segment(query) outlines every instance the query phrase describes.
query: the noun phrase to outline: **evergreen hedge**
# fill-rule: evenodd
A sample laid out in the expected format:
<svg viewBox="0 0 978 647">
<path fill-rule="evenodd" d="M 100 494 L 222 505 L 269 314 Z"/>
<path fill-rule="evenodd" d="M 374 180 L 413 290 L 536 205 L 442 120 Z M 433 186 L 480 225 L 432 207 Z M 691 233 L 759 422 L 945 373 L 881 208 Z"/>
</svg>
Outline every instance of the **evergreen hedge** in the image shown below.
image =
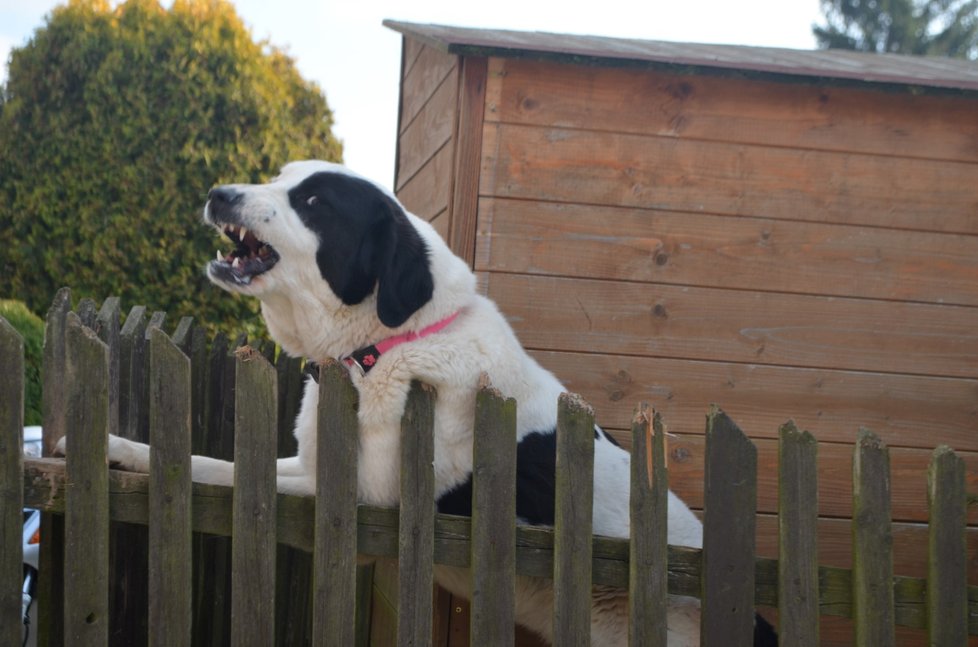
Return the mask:
<svg viewBox="0 0 978 647">
<path fill-rule="evenodd" d="M 300 77 L 291 58 L 268 43 L 255 41 L 227 0 L 175 0 L 167 11 L 154 0 L 129 0 L 113 8 L 104 0 L 73 0 L 53 11 L 27 45 L 11 52 L 8 80 L 0 92 L 0 231 L 4 240 L 0 254 L 0 296 L 22 299 L 32 311 L 44 313 L 58 288 L 67 284 L 75 295 L 94 297 L 121 296 L 124 307 L 139 304 L 167 311 L 172 318 L 190 314 L 213 327 L 238 330 L 257 324 L 257 300 L 232 297 L 208 283 L 202 269 L 220 244 L 213 231 L 201 224 L 200 215 L 209 187 L 220 183 L 265 181 L 291 159 L 316 158 L 340 161 L 342 145 L 331 135 L 332 115 L 321 89 Z"/>
<path fill-rule="evenodd" d="M 44 321 L 29 311 L 23 302 L 11 300 L 0 300 L 0 314 L 24 339 L 24 362 L 25 366 L 24 425 L 41 425 L 41 369 L 43 361 Z"/>
</svg>

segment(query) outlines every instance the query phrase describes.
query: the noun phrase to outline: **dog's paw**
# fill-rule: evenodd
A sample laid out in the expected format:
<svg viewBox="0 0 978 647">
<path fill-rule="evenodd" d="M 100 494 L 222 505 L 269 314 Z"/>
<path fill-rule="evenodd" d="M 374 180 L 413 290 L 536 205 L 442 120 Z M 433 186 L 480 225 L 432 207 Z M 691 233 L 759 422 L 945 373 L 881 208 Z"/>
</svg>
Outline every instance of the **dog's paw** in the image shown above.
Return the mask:
<svg viewBox="0 0 978 647">
<path fill-rule="evenodd" d="M 114 435 L 108 435 L 108 441 L 107 456 L 109 464 L 112 468 L 130 471 L 148 472 L 149 458 L 149 446 Z M 66 437 L 62 437 L 56 444 L 51 455 L 58 457 L 66 457 Z"/>
<path fill-rule="evenodd" d="M 114 435 L 108 435 L 108 457 L 110 465 L 118 469 L 140 472 L 148 472 L 149 458 L 149 446 Z"/>
</svg>

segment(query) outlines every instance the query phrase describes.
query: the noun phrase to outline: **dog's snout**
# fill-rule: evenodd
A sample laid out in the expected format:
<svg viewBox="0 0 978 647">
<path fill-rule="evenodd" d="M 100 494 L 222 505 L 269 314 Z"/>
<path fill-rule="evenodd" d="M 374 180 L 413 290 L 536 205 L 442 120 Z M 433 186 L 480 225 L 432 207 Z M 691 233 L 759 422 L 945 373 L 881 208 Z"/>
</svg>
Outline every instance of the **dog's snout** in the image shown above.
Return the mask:
<svg viewBox="0 0 978 647">
<path fill-rule="evenodd" d="M 211 189 L 208 194 L 208 199 L 214 204 L 232 205 L 241 199 L 242 194 L 232 188 L 224 186 L 219 186 Z"/>
</svg>

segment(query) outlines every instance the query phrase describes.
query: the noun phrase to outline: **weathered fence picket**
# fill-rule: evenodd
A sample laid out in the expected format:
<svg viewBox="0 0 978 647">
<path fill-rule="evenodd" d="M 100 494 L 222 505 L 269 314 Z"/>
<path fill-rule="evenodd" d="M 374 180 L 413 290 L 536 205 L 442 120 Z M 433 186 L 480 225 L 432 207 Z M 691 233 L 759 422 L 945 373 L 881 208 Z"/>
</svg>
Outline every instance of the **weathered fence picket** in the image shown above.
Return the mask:
<svg viewBox="0 0 978 647">
<path fill-rule="evenodd" d="M 486 387 L 478 391 L 473 458 L 473 520 L 434 514 L 432 459 L 434 390 L 415 384 L 402 425 L 401 511 L 356 506 L 357 399 L 345 366 L 332 362 L 321 374 L 319 423 L 329 439 L 318 443 L 318 461 L 326 466 L 315 499 L 275 493 L 274 455 L 285 451 L 302 390 L 300 364 L 261 341 L 255 350 L 236 351 L 246 338 L 212 340 L 189 318 L 180 319 L 171 339 L 161 330 L 165 315 L 134 307 L 120 326 L 119 299 L 83 300 L 71 315 L 70 292 L 62 290 L 48 313 L 45 349 L 45 453 L 70 424 L 68 465 L 57 459 L 10 459 L 3 448 L 20 446 L 21 425 L 4 406 L 23 407 L 7 392 L 22 374 L 5 355 L 17 352 L 0 320 L 0 359 L 9 368 L 0 382 L 0 488 L 5 513 L 23 504 L 44 510 L 38 633 L 41 645 L 101 644 L 108 624 L 111 644 L 256 644 L 369 645 L 371 570 L 355 567 L 356 553 L 400 559 L 398 644 L 421 645 L 431 641 L 432 563 L 473 570 L 472 644 L 512 645 L 513 575 L 554 578 L 557 644 L 589 644 L 590 585 L 629 589 L 631 645 L 658 645 L 665 637 L 665 593 L 703 597 L 703 644 L 750 643 L 754 605 L 778 606 L 782 644 L 816 645 L 820 614 L 855 616 L 856 644 L 891 644 L 895 624 L 928 629 L 931 644 L 958 645 L 978 633 L 978 587 L 967 586 L 965 466 L 948 447 L 935 450 L 927 484 L 931 511 L 928 579 L 892 577 L 889 475 L 886 446 L 868 432 L 861 432 L 854 455 L 854 569 L 817 567 L 815 535 L 818 506 L 815 439 L 789 424 L 781 428 L 779 450 L 780 559 L 753 557 L 756 449 L 717 408 L 707 417 L 706 514 L 704 550 L 665 546 L 667 474 L 662 420 L 644 406 L 633 419 L 632 528 L 631 540 L 590 536 L 593 413 L 577 396 L 562 396 L 559 409 L 557 529 L 514 526 L 515 404 Z M 137 439 L 153 430 L 150 475 L 106 471 L 104 462 L 77 448 L 103 452 L 100 442 L 110 429 Z M 189 445 L 195 452 L 237 459 L 238 488 L 189 484 Z M 149 533 L 152 545 L 128 555 L 117 533 L 113 537 L 114 566 L 108 567 L 105 543 L 111 517 L 113 532 Z M 20 631 L 17 598 L 5 599 L 0 591 L 0 632 Z M 19 551 L 3 548 L 0 578 L 19 579 Z M 153 601 L 121 593 L 146 584 L 147 562 Z M 68 571 L 62 569 L 60 533 L 68 525 Z M 230 536 L 254 561 L 229 553 Z M 196 555 L 186 557 L 192 525 Z M 249 476 L 248 458 L 258 460 L 256 476 Z M 575 467 L 567 443 L 585 467 Z M 290 570 L 285 580 L 277 570 L 284 562 Z"/>
<path fill-rule="evenodd" d="M 198 534 L 195 538 L 194 556 L 196 561 L 194 595 L 194 644 L 221 646 L 230 645 L 230 634 L 227 619 L 230 614 L 231 542 L 229 538 Z M 233 423 L 234 371 L 228 367 L 231 349 L 226 335 L 219 333 L 213 339 L 203 367 L 198 373 L 204 394 L 203 423 L 199 436 L 193 439 L 194 453 L 226 460 L 233 460 L 234 427 Z"/>
<path fill-rule="evenodd" d="M 592 524 L 594 441 L 595 430 L 593 410 L 578 395 L 562 394 L 558 402 L 555 501 L 554 552 L 554 603 L 553 620 L 555 644 L 587 647 L 590 643 L 592 562 Z"/>
<path fill-rule="evenodd" d="M 82 647 L 106 645 L 109 634 L 108 580 L 109 562 L 109 508 L 107 458 L 109 403 L 109 355 L 107 346 L 72 313 L 68 313 L 66 325 L 66 414 L 72 428 L 66 439 L 66 469 L 67 483 L 65 521 L 65 562 L 73 567 L 66 570 L 64 586 L 64 614 L 66 644 Z"/>
<path fill-rule="evenodd" d="M 668 477 L 665 460 L 665 431 L 659 413 L 651 411 L 647 404 L 642 404 L 635 414 L 632 424 L 632 455 L 630 480 L 630 527 L 644 529 L 630 534 L 629 569 L 629 646 L 665 647 L 667 638 L 666 607 L 668 586 L 667 569 L 662 566 L 668 564 L 667 526 L 668 520 Z"/>
<path fill-rule="evenodd" d="M 399 647 L 419 647 L 430 644 L 432 632 L 434 536 L 433 530 L 434 512 L 434 438 L 433 434 L 435 393 L 432 387 L 414 381 L 409 394 L 401 427 L 400 460 L 400 507 L 398 553 L 399 570 L 397 643 Z"/>
<path fill-rule="evenodd" d="M 66 375 L 65 338 L 67 315 L 71 308 L 71 296 L 69 288 L 61 288 L 57 293 L 46 315 L 42 365 L 42 456 L 52 456 L 55 445 L 65 434 L 67 422 L 66 411 Z M 45 538 L 39 548 L 39 571 L 37 587 L 38 607 L 38 620 L 37 635 L 39 644 L 59 646 L 64 644 L 64 616 L 63 597 L 65 573 L 63 556 L 65 516 L 42 513 L 41 536 Z"/>
<path fill-rule="evenodd" d="M 358 444 L 357 395 L 346 368 L 337 362 L 327 362 L 320 367 L 317 454 L 317 464 L 322 466 L 321 478 L 317 478 L 315 524 L 313 644 L 340 647 L 355 645 L 355 620 L 357 593 L 356 563 L 357 545 L 357 456 Z"/>
<path fill-rule="evenodd" d="M 470 644 L 506 647 L 514 644 L 514 619 L 516 556 L 515 533 L 516 507 L 516 402 L 513 398 L 506 399 L 484 380 L 476 396 L 476 411 L 473 435 L 472 552 L 472 583 Z"/>
<path fill-rule="evenodd" d="M 160 329 L 153 329 L 150 336 L 149 417 L 150 445 L 148 576 L 148 642 L 155 647 L 179 647 L 191 644 L 192 621 L 191 464 L 191 375 L 189 358 Z"/>
<path fill-rule="evenodd" d="M 965 462 L 946 446 L 941 446 L 934 450 L 928 473 L 928 499 L 930 511 L 927 593 L 928 629 L 930 645 L 966 645 L 968 632 L 967 565 L 966 527 L 967 523 L 967 495 L 965 489 Z"/>
<path fill-rule="evenodd" d="M 20 475 L 23 470 L 23 433 L 25 376 L 24 341 L 18 332 L 4 319 L 0 317 L 0 366 L 4 367 L 0 374 L 0 548 L 0 637 L 19 635 L 22 626 L 21 595 L 23 576 L 22 516 L 23 500 L 23 489 Z"/>
<path fill-rule="evenodd" d="M 812 434 L 800 430 L 792 423 L 787 423 L 780 428 L 779 457 L 779 540 L 778 605 L 781 630 L 779 638 L 784 644 L 799 647 L 816 647 L 819 643 L 819 581 L 817 539 L 818 500 L 817 483 L 817 444 Z"/>
<path fill-rule="evenodd" d="M 116 298 L 108 298 L 101 309 L 106 313 L 104 327 L 100 321 L 100 336 L 110 349 L 110 371 L 115 370 L 118 387 L 114 422 L 110 406 L 110 426 L 115 426 L 121 436 L 142 442 L 148 441 L 148 429 L 140 429 L 140 419 L 144 410 L 148 409 L 147 366 L 147 355 L 144 351 L 147 328 L 146 307 L 138 306 L 132 308 L 120 329 L 118 317 L 121 310 L 113 308 L 112 303 Z M 112 561 L 110 583 L 110 621 L 113 638 L 117 643 L 146 644 L 148 633 L 149 584 L 146 576 L 148 564 L 149 529 L 142 525 L 113 522 L 110 527 L 110 538 Z M 115 310 L 113 319 L 109 313 Z"/>
<path fill-rule="evenodd" d="M 858 647 L 869 647 L 895 644 L 894 619 L 894 604 L 889 456 L 888 448 L 880 439 L 867 430 L 861 429 L 858 435 L 853 461 L 853 566 L 852 575 L 853 597 L 854 643 Z"/>
<path fill-rule="evenodd" d="M 277 390 L 275 370 L 260 353 L 248 346 L 236 352 L 234 421 L 236 433 L 234 468 L 231 619 L 231 641 L 233 645 L 243 647 L 260 647 L 273 644 L 275 631 L 275 599 L 269 593 L 275 590 L 276 529 L 276 473 L 277 435 L 273 433 L 277 424 Z"/>
<path fill-rule="evenodd" d="M 704 647 L 721 647 L 752 644 L 754 623 L 756 474 L 757 458 L 756 448 L 728 416 L 714 405 L 707 418 L 704 487 L 704 520 L 701 641 Z M 739 519 L 732 525 L 729 519 Z"/>
</svg>

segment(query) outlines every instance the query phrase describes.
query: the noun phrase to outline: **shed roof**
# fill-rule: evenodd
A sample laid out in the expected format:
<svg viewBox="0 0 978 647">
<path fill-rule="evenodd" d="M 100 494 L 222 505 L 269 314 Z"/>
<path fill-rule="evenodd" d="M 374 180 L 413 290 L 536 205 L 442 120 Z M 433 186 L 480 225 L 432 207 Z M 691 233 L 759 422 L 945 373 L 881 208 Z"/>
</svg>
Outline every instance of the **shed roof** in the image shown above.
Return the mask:
<svg viewBox="0 0 978 647">
<path fill-rule="evenodd" d="M 617 38 L 596 36 L 488 29 L 478 29 L 384 20 L 385 26 L 450 54 L 520 58 L 539 58 L 589 64 L 692 68 L 705 72 L 728 71 L 792 79 L 911 87 L 936 91 L 978 92 L 978 63 L 957 59 L 886 54 L 871 54 L 840 50 L 810 50 L 732 45 L 717 45 Z"/>
</svg>

